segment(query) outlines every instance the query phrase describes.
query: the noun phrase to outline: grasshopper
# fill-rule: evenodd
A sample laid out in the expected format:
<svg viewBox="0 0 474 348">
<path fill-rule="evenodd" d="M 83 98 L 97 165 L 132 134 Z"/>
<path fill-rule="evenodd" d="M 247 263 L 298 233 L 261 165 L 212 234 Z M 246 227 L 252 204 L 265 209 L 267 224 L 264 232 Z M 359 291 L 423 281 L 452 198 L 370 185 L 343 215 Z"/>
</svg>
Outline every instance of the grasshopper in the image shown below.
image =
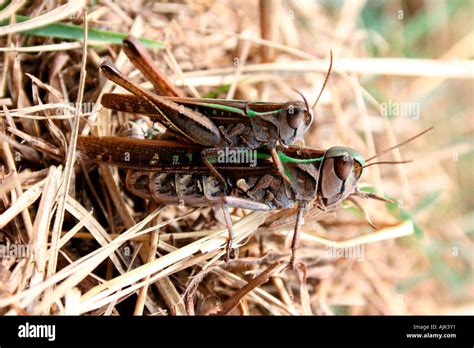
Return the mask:
<svg viewBox="0 0 474 348">
<path fill-rule="evenodd" d="M 104 61 L 100 66 L 102 74 L 107 78 L 132 93 L 132 95 L 116 94 L 108 93 L 103 95 L 101 102 L 103 106 L 115 110 L 149 115 L 152 119 L 158 121 L 179 137 L 206 147 L 201 154 L 202 159 L 216 177 L 226 186 L 225 180 L 208 159 L 211 153 L 215 153 L 213 149 L 225 146 L 255 149 L 265 146 L 269 148 L 274 162 L 283 178 L 289 182 L 275 148 L 277 144 L 290 145 L 302 139 L 314 120 L 313 111 L 329 78 L 332 66 L 332 52 L 329 68 L 321 90 L 311 109 L 302 94 L 303 101 L 292 101 L 284 103 L 258 102 L 235 100 L 187 98 L 167 80 L 165 76 L 155 65 L 150 55 L 136 38 L 129 36 L 123 43 L 124 51 L 131 61 L 152 83 L 159 95 L 149 91 L 134 83 L 125 76 L 109 61 Z"/>
<path fill-rule="evenodd" d="M 80 137 L 77 144 L 80 154 L 91 161 L 110 164 L 130 169 L 127 175 L 126 186 L 133 194 L 165 204 L 183 204 L 191 206 L 216 205 L 222 208 L 229 235 L 225 259 L 229 258 L 233 238 L 232 225 L 227 207 L 234 207 L 258 210 L 272 210 L 292 207 L 296 203 L 298 207 L 292 245 L 291 265 L 294 264 L 301 226 L 305 212 L 312 202 L 321 210 L 331 209 L 352 196 L 388 201 L 374 194 L 361 192 L 356 185 L 366 164 L 362 155 L 357 151 L 344 147 L 334 147 L 325 151 L 291 146 L 295 142 L 302 139 L 314 119 L 312 110 L 318 101 L 328 80 L 332 66 L 332 52 L 327 75 L 314 105 L 310 109 L 306 99 L 284 103 L 253 102 L 237 100 L 185 98 L 156 67 L 148 53 L 134 37 L 128 37 L 124 42 L 124 51 L 132 62 L 152 83 L 159 95 L 144 89 L 127 78 L 110 62 L 106 61 L 101 64 L 101 71 L 105 77 L 129 91 L 133 95 L 105 94 L 102 98 L 102 105 L 115 110 L 149 115 L 186 143 L 125 139 L 110 137 Z M 215 155 L 225 148 L 247 151 L 258 149 L 262 158 L 254 168 L 211 162 Z M 377 162 L 372 164 L 398 162 Z"/>
<path fill-rule="evenodd" d="M 225 186 L 217 179 L 201 158 L 202 146 L 163 140 L 151 140 L 108 137 L 80 136 L 77 143 L 79 155 L 89 161 L 127 168 L 126 188 L 132 193 L 145 199 L 152 200 L 162 204 L 182 204 L 195 207 L 209 205 L 221 207 L 223 212 L 229 236 L 226 248 L 226 260 L 230 255 L 233 237 L 232 223 L 228 207 L 267 211 L 290 208 L 297 204 L 297 213 L 292 242 L 290 265 L 294 265 L 301 227 L 305 213 L 312 205 L 323 211 L 333 209 L 346 199 L 351 200 L 360 208 L 353 197 L 370 198 L 388 202 L 389 200 L 371 193 L 362 192 L 358 189 L 357 184 L 365 167 L 376 164 L 408 162 L 375 162 L 367 164 L 371 160 L 411 141 L 432 129 L 431 127 L 413 137 L 366 160 L 358 151 L 349 148 L 337 146 L 324 150 L 294 146 L 276 146 L 277 155 L 285 168 L 285 175 L 291 178 L 291 183 L 287 183 L 274 165 L 270 149 L 262 148 L 257 151 L 258 160 L 255 166 L 251 167 L 238 163 L 214 163 L 218 171 L 224 173 L 230 185 Z"/>
</svg>

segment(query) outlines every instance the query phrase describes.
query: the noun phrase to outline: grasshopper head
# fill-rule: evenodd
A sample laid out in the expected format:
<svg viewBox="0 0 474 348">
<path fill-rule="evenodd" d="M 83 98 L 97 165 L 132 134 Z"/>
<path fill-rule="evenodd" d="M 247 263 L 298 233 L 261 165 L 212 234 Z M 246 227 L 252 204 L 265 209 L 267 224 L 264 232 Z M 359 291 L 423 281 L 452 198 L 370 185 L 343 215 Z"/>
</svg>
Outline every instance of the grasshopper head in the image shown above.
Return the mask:
<svg viewBox="0 0 474 348">
<path fill-rule="evenodd" d="M 362 168 L 365 164 L 364 159 L 360 153 L 352 149 L 344 147 L 332 147 L 326 151 L 320 172 L 320 191 L 322 200 L 325 206 L 330 206 L 335 205 L 341 202 L 356 191 L 358 181 L 362 173 Z"/>
<path fill-rule="evenodd" d="M 288 102 L 283 105 L 279 118 L 280 123 L 279 134 L 282 144 L 289 145 L 296 141 L 294 140 L 303 139 L 305 133 L 312 123 L 313 119 L 313 114 L 306 102 L 296 101 Z"/>
</svg>

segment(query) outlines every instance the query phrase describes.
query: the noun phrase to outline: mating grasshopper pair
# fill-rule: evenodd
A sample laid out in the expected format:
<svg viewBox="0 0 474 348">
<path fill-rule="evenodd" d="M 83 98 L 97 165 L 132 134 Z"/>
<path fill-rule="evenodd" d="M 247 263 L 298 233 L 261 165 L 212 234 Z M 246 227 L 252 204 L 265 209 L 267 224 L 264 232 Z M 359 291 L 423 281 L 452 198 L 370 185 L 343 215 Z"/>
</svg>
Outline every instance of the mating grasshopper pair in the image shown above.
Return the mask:
<svg viewBox="0 0 474 348">
<path fill-rule="evenodd" d="M 142 88 L 128 79 L 111 63 L 106 61 L 101 64 L 101 71 L 107 78 L 130 91 L 133 95 L 113 94 L 104 94 L 101 105 L 115 110 L 148 115 L 164 126 L 181 141 L 131 139 L 115 137 L 78 137 L 78 148 L 80 155 L 92 161 L 129 168 L 125 185 L 133 193 L 141 197 L 164 204 L 183 204 L 189 206 L 213 205 L 222 207 L 229 236 L 226 251 L 226 260 L 230 255 L 233 237 L 232 223 L 228 208 L 235 207 L 256 210 L 271 210 L 289 208 L 296 203 L 298 208 L 292 244 L 291 264 L 294 264 L 300 230 L 305 212 L 313 202 L 319 209 L 326 210 L 334 207 L 353 195 L 366 198 L 384 199 L 372 194 L 359 192 L 357 183 L 366 164 L 362 155 L 356 151 L 345 147 L 333 147 L 325 151 L 290 145 L 303 137 L 313 120 L 313 114 L 306 100 L 283 103 L 271 103 L 230 100 L 184 98 L 154 65 L 152 59 L 136 39 L 131 36 L 124 41 L 124 52 L 134 64 L 152 83 L 159 95 Z M 224 150 L 246 152 L 252 155 L 258 160 L 252 165 L 215 160 Z M 329 69 L 323 88 L 330 73 Z"/>
</svg>

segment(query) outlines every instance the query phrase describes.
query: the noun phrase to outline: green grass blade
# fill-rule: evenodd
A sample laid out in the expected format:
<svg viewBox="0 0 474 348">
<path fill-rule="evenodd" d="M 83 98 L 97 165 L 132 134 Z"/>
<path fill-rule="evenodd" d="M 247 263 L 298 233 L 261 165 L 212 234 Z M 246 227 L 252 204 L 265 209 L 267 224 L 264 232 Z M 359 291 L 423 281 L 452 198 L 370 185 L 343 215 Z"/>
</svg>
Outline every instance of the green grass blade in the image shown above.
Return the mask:
<svg viewBox="0 0 474 348">
<path fill-rule="evenodd" d="M 217 98 L 219 95 L 223 94 L 225 94 L 229 91 L 230 87 L 230 84 L 226 84 L 214 90 L 209 92 L 202 97 L 205 98 L 209 99 L 213 99 Z"/>
<path fill-rule="evenodd" d="M 435 191 L 430 193 L 429 193 L 423 197 L 422 198 L 412 210 L 413 214 L 417 214 L 422 211 L 430 207 L 435 204 L 440 196 L 441 192 L 439 191 Z"/>
<path fill-rule="evenodd" d="M 0 4 L 0 11 L 4 10 L 11 2 L 11 0 L 7 0 Z"/>
<path fill-rule="evenodd" d="M 76 25 L 61 23 L 52 24 L 30 30 L 25 31 L 24 34 L 34 36 L 38 36 L 65 39 L 78 41 L 83 39 L 83 27 Z M 90 28 L 88 29 L 88 40 L 90 41 L 101 42 L 111 44 L 122 44 L 123 39 L 127 37 L 128 33 L 123 33 Z M 145 47 L 152 48 L 164 48 L 164 43 L 148 39 L 140 38 L 139 39 Z M 29 17 L 17 15 L 16 18 L 16 22 L 22 22 L 30 19 Z M 8 21 L 1 21 L 0 26 L 8 25 Z"/>
</svg>

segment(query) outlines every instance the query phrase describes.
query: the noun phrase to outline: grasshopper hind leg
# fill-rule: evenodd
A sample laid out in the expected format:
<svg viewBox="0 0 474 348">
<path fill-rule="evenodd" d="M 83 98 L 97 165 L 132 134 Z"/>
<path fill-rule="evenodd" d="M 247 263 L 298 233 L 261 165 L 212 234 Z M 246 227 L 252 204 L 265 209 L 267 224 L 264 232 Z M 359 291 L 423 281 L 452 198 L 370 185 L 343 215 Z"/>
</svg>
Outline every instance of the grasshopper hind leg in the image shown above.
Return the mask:
<svg viewBox="0 0 474 348">
<path fill-rule="evenodd" d="M 299 206 L 298 209 L 295 226 L 294 232 L 291 245 L 291 257 L 289 263 L 289 267 L 290 265 L 291 269 L 295 269 L 296 259 L 296 252 L 298 248 L 299 244 L 301 229 L 301 227 L 304 222 L 304 220 L 305 206 Z"/>
<path fill-rule="evenodd" d="M 228 232 L 228 240 L 226 246 L 226 252 L 224 260 L 227 262 L 230 258 L 237 258 L 238 254 L 238 249 L 234 249 L 233 246 L 233 241 L 235 236 L 233 230 L 232 222 L 230 214 L 227 206 L 223 205 L 222 208 L 223 213 L 225 222 Z"/>
</svg>

